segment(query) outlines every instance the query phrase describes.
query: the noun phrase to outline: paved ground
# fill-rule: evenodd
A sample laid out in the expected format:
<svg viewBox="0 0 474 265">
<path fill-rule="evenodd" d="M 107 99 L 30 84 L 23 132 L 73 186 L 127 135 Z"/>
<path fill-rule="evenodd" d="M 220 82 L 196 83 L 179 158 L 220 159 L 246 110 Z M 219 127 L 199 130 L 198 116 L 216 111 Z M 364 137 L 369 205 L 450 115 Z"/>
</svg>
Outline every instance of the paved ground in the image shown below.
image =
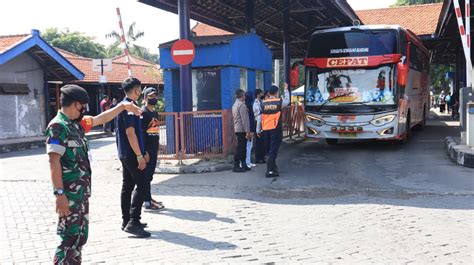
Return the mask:
<svg viewBox="0 0 474 265">
<path fill-rule="evenodd" d="M 94 152 L 90 239 L 83 252 L 85 263 L 126 263 L 169 262 L 173 263 L 192 262 L 200 263 L 211 262 L 291 262 L 416 264 L 437 263 L 473 264 L 474 260 L 474 170 L 453 165 L 444 153 L 442 140 L 445 136 L 456 133 L 454 128 L 445 127 L 440 120 L 433 120 L 425 132 L 416 133 L 410 143 L 400 146 L 369 142 L 347 142 L 335 147 L 308 141 L 285 146 L 279 161 L 283 177 L 276 179 L 265 179 L 262 167 L 243 175 L 226 172 L 197 175 L 156 175 L 152 190 L 168 206 L 168 210 L 159 214 L 146 212 L 142 218 L 148 223 L 153 237 L 145 240 L 130 238 L 120 230 L 119 192 L 121 180 L 113 137 L 93 141 Z M 50 263 L 58 239 L 55 233 L 55 217 L 46 157 L 43 148 L 0 155 L 0 263 Z"/>
</svg>

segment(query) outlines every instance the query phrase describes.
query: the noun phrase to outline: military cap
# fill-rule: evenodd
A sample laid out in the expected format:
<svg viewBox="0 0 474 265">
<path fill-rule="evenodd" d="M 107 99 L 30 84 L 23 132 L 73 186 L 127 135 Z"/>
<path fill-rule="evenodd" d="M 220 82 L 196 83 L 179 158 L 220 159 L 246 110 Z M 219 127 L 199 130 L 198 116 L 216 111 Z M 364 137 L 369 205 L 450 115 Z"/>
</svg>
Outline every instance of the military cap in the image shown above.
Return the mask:
<svg viewBox="0 0 474 265">
<path fill-rule="evenodd" d="M 61 93 L 65 95 L 74 101 L 80 102 L 82 104 L 88 104 L 89 102 L 89 97 L 87 91 L 83 88 L 77 85 L 65 85 L 60 89 Z"/>
</svg>

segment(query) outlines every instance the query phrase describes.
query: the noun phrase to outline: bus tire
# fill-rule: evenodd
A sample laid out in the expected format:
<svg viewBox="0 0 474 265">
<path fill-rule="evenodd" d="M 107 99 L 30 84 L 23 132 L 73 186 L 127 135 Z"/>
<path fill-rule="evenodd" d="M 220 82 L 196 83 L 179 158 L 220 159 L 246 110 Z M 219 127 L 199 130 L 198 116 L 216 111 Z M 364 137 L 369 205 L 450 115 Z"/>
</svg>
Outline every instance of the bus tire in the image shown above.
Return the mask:
<svg viewBox="0 0 474 265">
<path fill-rule="evenodd" d="M 338 143 L 338 139 L 332 138 L 326 138 L 326 143 L 329 145 L 337 145 Z"/>
<path fill-rule="evenodd" d="M 406 142 L 410 140 L 411 136 L 411 115 L 409 110 L 407 116 L 406 120 L 406 124 L 405 133 L 404 141 Z"/>
<path fill-rule="evenodd" d="M 417 123 L 416 130 L 419 131 L 423 131 L 426 127 L 426 105 L 423 110 L 423 116 L 422 120 L 418 125 Z"/>
</svg>

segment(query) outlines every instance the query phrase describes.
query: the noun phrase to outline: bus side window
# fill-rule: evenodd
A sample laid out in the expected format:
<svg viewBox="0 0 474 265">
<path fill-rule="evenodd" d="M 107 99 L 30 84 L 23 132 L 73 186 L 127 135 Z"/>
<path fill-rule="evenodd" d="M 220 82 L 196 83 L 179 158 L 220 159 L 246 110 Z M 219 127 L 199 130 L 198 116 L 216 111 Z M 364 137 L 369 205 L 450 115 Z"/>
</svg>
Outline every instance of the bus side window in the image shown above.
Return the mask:
<svg viewBox="0 0 474 265">
<path fill-rule="evenodd" d="M 421 51 L 412 43 L 410 43 L 410 52 L 409 67 L 417 71 L 423 72 L 425 67 L 424 68 L 423 56 L 420 56 Z"/>
<path fill-rule="evenodd" d="M 400 51 L 399 51 L 402 56 L 407 56 L 407 53 L 406 49 L 407 45 L 406 44 L 407 42 L 406 37 L 406 33 L 402 31 L 401 30 L 399 34 L 400 38 L 400 43 L 399 48 L 400 46 Z"/>
</svg>

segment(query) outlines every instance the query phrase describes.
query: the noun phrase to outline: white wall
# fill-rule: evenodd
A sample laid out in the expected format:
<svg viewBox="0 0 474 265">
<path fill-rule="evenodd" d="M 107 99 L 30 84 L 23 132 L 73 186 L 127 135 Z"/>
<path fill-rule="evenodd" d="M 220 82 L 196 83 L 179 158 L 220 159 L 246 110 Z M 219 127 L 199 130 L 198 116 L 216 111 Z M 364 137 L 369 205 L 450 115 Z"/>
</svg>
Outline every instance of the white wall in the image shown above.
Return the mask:
<svg viewBox="0 0 474 265">
<path fill-rule="evenodd" d="M 42 135 L 45 128 L 45 103 L 44 92 L 43 71 L 38 63 L 30 56 L 23 54 L 0 66 L 0 83 L 24 83 L 28 84 L 30 91 L 28 95 L 8 95 L 0 94 L 0 139 L 29 137 Z M 35 97 L 35 89 L 37 92 L 37 97 Z"/>
</svg>

